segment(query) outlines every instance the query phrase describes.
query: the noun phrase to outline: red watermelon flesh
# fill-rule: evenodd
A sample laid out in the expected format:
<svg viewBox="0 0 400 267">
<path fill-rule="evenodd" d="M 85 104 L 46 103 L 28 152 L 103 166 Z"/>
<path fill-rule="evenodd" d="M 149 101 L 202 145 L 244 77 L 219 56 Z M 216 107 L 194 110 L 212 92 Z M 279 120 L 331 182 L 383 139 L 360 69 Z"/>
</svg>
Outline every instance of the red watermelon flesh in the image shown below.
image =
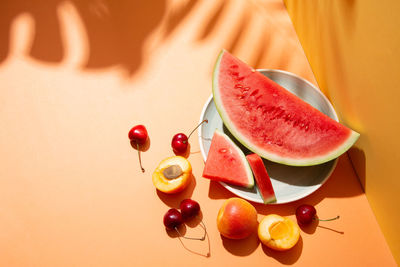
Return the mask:
<svg viewBox="0 0 400 267">
<path fill-rule="evenodd" d="M 215 66 L 213 77 L 213 98 L 218 111 L 224 123 L 234 137 L 250 150 L 269 160 L 289 165 L 306 166 L 324 163 L 339 156 L 350 148 L 358 138 L 359 134 L 327 116 L 298 97 L 227 52 L 222 50 Z"/>
<path fill-rule="evenodd" d="M 276 202 L 276 198 L 274 190 L 271 181 L 264 164 L 263 161 L 260 156 L 254 153 L 246 156 L 254 175 L 256 183 L 264 203 L 267 203 Z"/>
<path fill-rule="evenodd" d="M 223 182 L 234 185 L 250 188 L 254 187 L 254 179 L 249 165 L 242 150 L 225 134 L 217 129 L 213 136 L 208 154 L 203 172 L 203 177 L 216 181 Z"/>
</svg>

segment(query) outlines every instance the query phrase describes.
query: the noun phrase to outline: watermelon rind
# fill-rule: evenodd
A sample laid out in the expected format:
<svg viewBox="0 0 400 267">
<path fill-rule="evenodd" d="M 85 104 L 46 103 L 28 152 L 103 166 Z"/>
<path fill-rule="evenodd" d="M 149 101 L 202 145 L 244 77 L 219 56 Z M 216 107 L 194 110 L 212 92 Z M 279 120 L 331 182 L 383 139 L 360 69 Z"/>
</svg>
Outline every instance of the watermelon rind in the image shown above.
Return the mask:
<svg viewBox="0 0 400 267">
<path fill-rule="evenodd" d="M 255 183 L 253 175 L 253 173 L 244 153 L 233 141 L 230 137 L 223 132 L 217 129 L 216 129 L 214 133 L 219 135 L 222 137 L 230 144 L 231 148 L 235 150 L 238 154 L 240 158 L 240 160 L 245 170 L 247 178 L 247 182 L 246 186 L 242 186 L 250 189 L 254 187 Z M 211 177 L 204 176 L 203 174 L 203 177 L 209 178 Z"/>
<path fill-rule="evenodd" d="M 237 130 L 234 123 L 230 119 L 223 106 L 218 88 L 219 84 L 219 69 L 222 58 L 226 50 L 223 49 L 218 56 L 213 71 L 212 86 L 213 98 L 216 108 L 224 124 L 233 136 L 243 145 L 248 149 L 253 152 L 268 160 L 282 164 L 294 166 L 310 166 L 324 163 L 337 158 L 348 150 L 356 141 L 359 137 L 359 133 L 352 130 L 347 140 L 335 149 L 330 152 L 323 155 L 312 157 L 295 158 L 283 157 L 277 154 L 269 152 L 254 144 Z"/>
<path fill-rule="evenodd" d="M 246 157 L 253 172 L 253 173 L 259 192 L 264 204 L 274 203 L 277 201 L 274 189 L 272 184 L 271 179 L 263 162 L 260 156 L 254 153 L 246 156 Z M 259 168 L 260 168 L 264 169 L 260 171 Z M 267 190 L 265 190 L 265 187 L 267 187 Z"/>
</svg>

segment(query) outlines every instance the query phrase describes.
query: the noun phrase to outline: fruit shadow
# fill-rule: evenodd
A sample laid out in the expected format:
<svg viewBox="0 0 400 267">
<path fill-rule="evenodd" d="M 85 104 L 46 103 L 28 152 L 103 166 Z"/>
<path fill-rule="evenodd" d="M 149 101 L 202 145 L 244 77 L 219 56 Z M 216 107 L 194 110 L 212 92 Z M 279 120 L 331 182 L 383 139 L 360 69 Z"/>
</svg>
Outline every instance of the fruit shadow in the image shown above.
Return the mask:
<svg viewBox="0 0 400 267">
<path fill-rule="evenodd" d="M 296 207 L 292 203 L 282 204 L 265 204 L 249 201 L 256 209 L 258 214 L 267 215 L 273 213 L 278 214 L 282 216 L 289 216 L 294 214 Z M 212 199 L 227 199 L 233 197 L 239 197 L 225 188 L 218 182 L 214 181 L 210 181 L 209 188 L 209 197 Z M 253 193 L 254 193 L 254 189 L 242 189 Z"/>
<path fill-rule="evenodd" d="M 174 150 L 174 154 L 177 156 L 181 156 L 187 158 L 188 158 L 191 152 L 191 146 L 189 142 L 186 150 L 184 153 L 175 152 Z"/>
<path fill-rule="evenodd" d="M 253 234 L 248 237 L 244 239 L 239 240 L 229 239 L 221 235 L 222 242 L 225 249 L 232 254 L 238 256 L 247 256 L 251 254 L 256 250 L 259 245 L 260 242 L 258 236 L 256 232 L 253 233 Z"/>
<path fill-rule="evenodd" d="M 310 224 L 305 225 L 299 224 L 299 226 L 302 231 L 303 232 L 310 235 L 315 233 L 317 229 L 317 228 L 334 232 L 338 234 L 344 234 L 344 232 L 324 225 L 320 225 L 321 223 L 324 224 L 328 221 L 321 221 L 317 219 L 313 219 Z M 318 218 L 317 214 L 314 218 Z M 338 217 L 337 219 L 339 219 Z"/>
<path fill-rule="evenodd" d="M 237 197 L 237 196 L 226 189 L 218 182 L 210 180 L 209 188 L 209 192 L 208 194 L 209 198 L 214 199 L 227 199 L 233 197 Z"/>
<path fill-rule="evenodd" d="M 302 232 L 312 235 L 310 234 L 314 234 L 316 230 L 319 223 L 320 222 L 316 220 L 312 220 L 312 222 L 310 224 L 306 225 L 300 225 L 299 223 L 299 226 L 302 231 Z"/>
<path fill-rule="evenodd" d="M 210 239 L 205 226 L 202 222 L 202 216 L 201 211 L 199 215 L 189 220 L 182 224 L 176 229 L 171 230 L 166 228 L 166 232 L 170 238 L 178 238 L 184 248 L 191 253 L 208 258 L 211 256 Z M 195 250 L 185 244 L 186 243 L 191 241 L 198 242 L 198 241 L 202 242 L 206 242 L 207 249 L 206 253 Z M 193 230 L 192 229 L 188 231 L 188 227 L 193 228 L 197 227 L 197 225 L 199 229 Z"/>
<path fill-rule="evenodd" d="M 164 193 L 158 190 L 156 190 L 157 194 L 161 201 L 162 201 L 168 206 L 172 208 L 179 208 L 180 203 L 183 199 L 190 198 L 192 198 L 191 197 L 196 186 L 196 179 L 194 175 L 192 174 L 190 178 L 190 182 L 188 186 L 182 191 L 178 193 L 172 194 L 170 194 Z"/>
<path fill-rule="evenodd" d="M 365 193 L 366 187 L 366 159 L 365 152 L 359 148 L 355 147 L 350 148 L 348 152 L 347 153 L 348 156 L 352 166 L 357 176 L 364 191 Z"/>
<path fill-rule="evenodd" d="M 168 229 L 166 228 L 165 230 L 169 237 L 174 238 L 178 238 L 182 235 L 183 236 L 185 236 L 187 231 L 186 225 L 182 224 L 176 229 Z"/>
<path fill-rule="evenodd" d="M 195 215 L 195 217 L 184 220 L 185 225 L 191 228 L 195 228 L 196 227 L 201 223 L 202 223 L 203 215 L 201 209 L 196 217 Z"/>
<path fill-rule="evenodd" d="M 324 225 L 320 225 L 321 222 L 318 220 L 314 219 L 310 224 L 306 225 L 300 225 L 299 223 L 299 226 L 303 232 L 310 235 L 315 233 L 317 229 L 317 228 L 325 230 L 327 230 L 343 235 L 344 233 L 344 232 Z M 324 224 L 323 220 L 322 223 Z"/>
<path fill-rule="evenodd" d="M 281 264 L 288 265 L 292 265 L 296 263 L 300 257 L 303 247 L 303 241 L 301 235 L 297 243 L 294 247 L 289 250 L 285 251 L 276 251 L 271 249 L 264 245 L 262 245 L 262 248 L 265 254 L 275 259 L 281 263 Z"/>
<path fill-rule="evenodd" d="M 255 206 L 260 213 L 267 214 L 271 212 L 275 212 L 278 214 L 287 213 L 287 215 L 291 215 L 295 214 L 295 211 L 298 206 L 304 204 L 308 204 L 313 206 L 317 206 L 322 201 L 326 198 L 349 197 L 364 193 L 357 179 L 353 180 L 350 179 L 353 173 L 352 165 L 345 162 L 350 160 L 346 153 L 339 158 L 336 168 L 324 184 L 318 189 L 316 191 L 305 197 L 296 201 L 283 204 L 271 205 L 263 205 Z M 316 227 L 321 227 L 317 220 L 309 225 L 304 227 L 301 227 L 304 232 L 311 234 L 315 232 Z M 343 233 L 334 229 L 329 229 L 339 233 Z M 339 214 L 333 214 L 334 216 Z"/>
</svg>

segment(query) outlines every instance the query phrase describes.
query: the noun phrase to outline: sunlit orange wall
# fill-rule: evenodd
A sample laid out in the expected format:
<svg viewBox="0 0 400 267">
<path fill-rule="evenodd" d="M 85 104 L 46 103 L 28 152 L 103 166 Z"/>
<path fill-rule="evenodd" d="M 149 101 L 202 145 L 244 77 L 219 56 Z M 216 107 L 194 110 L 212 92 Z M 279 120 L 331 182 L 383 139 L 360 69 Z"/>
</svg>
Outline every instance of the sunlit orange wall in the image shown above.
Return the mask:
<svg viewBox="0 0 400 267">
<path fill-rule="evenodd" d="M 372 208 L 395 258 L 400 264 L 400 232 L 398 224 L 400 220 L 400 177 L 399 173 L 400 161 L 400 48 L 400 2 L 394 1 L 383 2 L 370 0 L 360 1 L 351 0 L 345 1 L 326 1 L 310 0 L 306 1 L 284 0 L 298 35 L 320 87 L 332 100 L 343 122 L 361 133 L 361 137 L 354 148 L 349 152 Z"/>
</svg>

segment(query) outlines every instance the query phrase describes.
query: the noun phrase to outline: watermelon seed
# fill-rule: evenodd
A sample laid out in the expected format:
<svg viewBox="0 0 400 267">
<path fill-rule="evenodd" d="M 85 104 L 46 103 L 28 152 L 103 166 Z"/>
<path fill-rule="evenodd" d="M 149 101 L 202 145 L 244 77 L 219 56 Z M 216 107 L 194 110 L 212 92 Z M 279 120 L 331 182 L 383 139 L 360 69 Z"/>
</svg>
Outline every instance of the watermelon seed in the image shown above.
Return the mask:
<svg viewBox="0 0 400 267">
<path fill-rule="evenodd" d="M 249 87 L 245 87 L 243 88 L 245 92 L 246 91 L 247 91 L 251 88 Z"/>
<path fill-rule="evenodd" d="M 227 149 L 223 148 L 219 149 L 219 152 L 222 153 L 226 153 L 227 151 Z"/>
<path fill-rule="evenodd" d="M 260 89 L 257 89 L 253 91 L 250 95 L 250 96 L 254 96 L 254 95 L 258 94 L 259 90 Z"/>
<path fill-rule="evenodd" d="M 263 104 L 261 104 L 256 107 L 257 110 L 260 109 L 264 112 L 265 108 L 265 105 Z"/>
<path fill-rule="evenodd" d="M 235 84 L 235 87 L 233 88 L 241 88 L 244 87 L 240 84 Z"/>
<path fill-rule="evenodd" d="M 283 145 L 282 141 L 278 140 L 275 142 L 273 143 L 276 144 L 278 146 L 283 146 Z"/>
</svg>

